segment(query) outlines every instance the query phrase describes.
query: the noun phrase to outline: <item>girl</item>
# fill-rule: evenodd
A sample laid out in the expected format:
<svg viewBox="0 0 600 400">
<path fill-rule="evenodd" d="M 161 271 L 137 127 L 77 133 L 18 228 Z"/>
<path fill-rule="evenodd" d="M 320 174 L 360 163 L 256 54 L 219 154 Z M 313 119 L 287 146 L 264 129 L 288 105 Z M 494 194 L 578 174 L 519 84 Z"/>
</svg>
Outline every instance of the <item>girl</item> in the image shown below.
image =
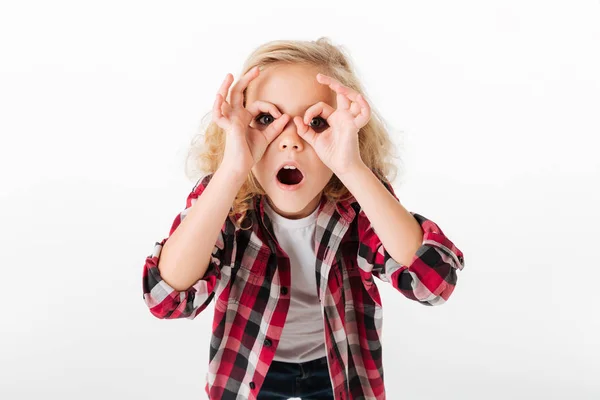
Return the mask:
<svg viewBox="0 0 600 400">
<path fill-rule="evenodd" d="M 377 115 L 372 111 L 345 54 L 324 37 L 315 41 L 274 41 L 257 48 L 246 62 L 241 79 L 230 89 L 233 77 L 228 73 L 217 94 L 205 138 L 205 149 L 198 159 L 208 174 L 199 180 L 187 198 L 185 209 L 175 217 L 169 236 L 156 244 L 143 269 L 143 297 L 152 314 L 159 318 L 194 318 L 215 299 L 215 306 L 206 390 L 210 399 L 385 399 L 381 348 L 382 305 L 374 277 L 391 285 L 407 298 L 428 306 L 444 304 L 455 288 L 458 270 L 464 267 L 463 254 L 433 221 L 403 208 L 386 177 L 393 166 L 388 159 L 393 145 Z"/>
</svg>

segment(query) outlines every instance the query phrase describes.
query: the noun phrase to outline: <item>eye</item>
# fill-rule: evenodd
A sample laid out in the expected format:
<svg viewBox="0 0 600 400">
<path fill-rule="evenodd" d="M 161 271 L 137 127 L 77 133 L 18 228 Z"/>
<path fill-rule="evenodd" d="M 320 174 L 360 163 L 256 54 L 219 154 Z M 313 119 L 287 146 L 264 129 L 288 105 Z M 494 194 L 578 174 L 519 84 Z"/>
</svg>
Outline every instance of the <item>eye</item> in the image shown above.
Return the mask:
<svg viewBox="0 0 600 400">
<path fill-rule="evenodd" d="M 274 118 L 268 113 L 262 113 L 254 120 L 260 123 L 259 124 L 263 125 L 267 125 L 271 122 L 273 122 Z M 266 124 L 260 121 L 263 117 L 268 117 L 272 120 L 268 123 L 266 123 Z"/>
<path fill-rule="evenodd" d="M 326 120 L 321 117 L 315 117 L 311 120 L 310 125 L 311 127 L 319 129 L 326 129 L 326 128 L 328 125 L 326 121 Z M 317 125 L 313 125 L 313 121 L 314 122 L 317 121 Z M 320 121 L 320 125 L 319 123 Z"/>
</svg>

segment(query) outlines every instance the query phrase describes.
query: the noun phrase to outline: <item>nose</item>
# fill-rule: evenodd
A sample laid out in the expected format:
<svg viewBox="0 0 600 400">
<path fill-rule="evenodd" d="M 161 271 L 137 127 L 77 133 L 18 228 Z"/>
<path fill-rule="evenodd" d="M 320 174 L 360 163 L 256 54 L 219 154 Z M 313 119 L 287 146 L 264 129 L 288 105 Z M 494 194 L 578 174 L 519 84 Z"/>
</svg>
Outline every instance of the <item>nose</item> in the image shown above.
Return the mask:
<svg viewBox="0 0 600 400">
<path fill-rule="evenodd" d="M 290 148 L 294 149 L 298 151 L 302 151 L 304 147 L 303 143 L 303 139 L 298 135 L 296 125 L 291 119 L 281 133 L 279 139 L 280 139 L 279 146 L 278 146 L 280 150 L 285 150 Z"/>
</svg>

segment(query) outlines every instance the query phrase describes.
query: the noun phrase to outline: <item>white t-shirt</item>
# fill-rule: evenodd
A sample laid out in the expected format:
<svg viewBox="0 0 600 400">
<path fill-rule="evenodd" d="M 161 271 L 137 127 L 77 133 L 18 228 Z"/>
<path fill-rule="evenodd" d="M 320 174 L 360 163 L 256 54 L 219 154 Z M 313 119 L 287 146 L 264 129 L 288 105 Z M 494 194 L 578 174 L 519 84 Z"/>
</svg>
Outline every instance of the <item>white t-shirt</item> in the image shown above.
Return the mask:
<svg viewBox="0 0 600 400">
<path fill-rule="evenodd" d="M 314 251 L 314 237 L 318 208 L 310 215 L 300 219 L 289 219 L 278 214 L 265 201 L 265 211 L 271 219 L 275 235 L 280 246 L 289 257 L 291 271 L 290 308 L 282 331 L 282 335 L 273 360 L 298 363 L 312 360 L 326 356 L 323 321 L 321 306 L 318 298 L 315 271 L 316 257 Z"/>
</svg>

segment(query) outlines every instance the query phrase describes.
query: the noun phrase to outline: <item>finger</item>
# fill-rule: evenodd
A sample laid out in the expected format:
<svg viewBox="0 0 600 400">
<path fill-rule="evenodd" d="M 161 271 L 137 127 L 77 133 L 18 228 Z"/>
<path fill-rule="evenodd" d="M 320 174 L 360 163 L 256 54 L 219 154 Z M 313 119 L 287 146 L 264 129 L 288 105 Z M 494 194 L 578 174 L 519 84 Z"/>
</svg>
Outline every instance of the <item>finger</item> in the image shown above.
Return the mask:
<svg viewBox="0 0 600 400">
<path fill-rule="evenodd" d="M 229 73 L 228 73 L 225 78 L 220 87 L 218 91 L 218 92 L 222 97 L 224 101 L 227 98 L 228 90 L 233 80 L 233 76 Z"/>
<path fill-rule="evenodd" d="M 278 118 L 282 115 L 274 104 L 267 102 L 258 100 L 253 102 L 253 103 L 246 107 L 247 109 L 253 117 L 256 117 L 259 113 L 263 112 L 267 112 L 276 118 Z"/>
<path fill-rule="evenodd" d="M 231 108 L 229 104 L 225 101 L 222 101 L 221 106 L 221 110 L 222 114 L 225 118 L 229 118 L 229 117 L 231 113 Z"/>
<path fill-rule="evenodd" d="M 361 112 L 361 105 L 357 102 L 352 102 L 350 108 L 350 112 L 354 118 L 355 117 Z"/>
<path fill-rule="evenodd" d="M 355 122 L 356 126 L 360 127 L 361 128 L 366 125 L 370 118 L 371 113 L 371 109 L 368 103 L 362 96 L 363 95 L 358 95 L 358 102 L 360 103 L 361 107 L 360 114 L 356 115 Z"/>
<path fill-rule="evenodd" d="M 231 105 L 234 107 L 243 107 L 243 92 L 249 84 L 251 80 L 258 76 L 259 72 L 258 66 L 255 67 L 249 70 L 233 87 L 231 93 Z"/>
<path fill-rule="evenodd" d="M 294 122 L 297 127 L 297 132 L 299 136 L 307 142 L 313 147 L 316 140 L 317 135 L 315 131 L 307 125 L 305 125 L 300 117 L 294 117 Z"/>
<path fill-rule="evenodd" d="M 226 120 L 223 115 L 221 109 L 221 105 L 223 102 L 223 98 L 220 93 L 217 93 L 215 101 L 213 105 L 212 114 L 212 118 L 215 123 L 219 126 L 223 128 L 224 124 L 225 124 Z"/>
<path fill-rule="evenodd" d="M 326 121 L 335 110 L 332 106 L 324 102 L 319 102 L 314 105 L 310 107 L 306 110 L 305 115 L 303 121 L 305 125 L 309 125 L 310 121 L 315 117 L 321 115 Z"/>
<path fill-rule="evenodd" d="M 340 93 L 346 96 L 353 101 L 357 101 L 358 97 L 360 94 L 356 91 L 342 84 L 334 78 L 323 74 L 318 74 L 317 79 L 320 83 L 328 85 L 332 89 L 338 93 Z"/>
<path fill-rule="evenodd" d="M 317 74 L 317 79 L 320 83 L 328 85 L 330 88 L 336 92 L 336 96 L 337 108 L 343 110 L 348 110 L 350 107 L 350 101 L 346 94 L 349 93 L 349 88 L 347 88 L 333 78 L 326 75 L 321 74 Z"/>
<path fill-rule="evenodd" d="M 337 108 L 343 110 L 349 110 L 350 106 L 350 101 L 347 96 L 343 94 L 338 92 L 337 95 L 336 100 L 337 104 Z"/>
<path fill-rule="evenodd" d="M 290 118 L 286 113 L 269 125 L 263 132 L 268 144 L 269 144 L 282 132 L 284 128 L 287 124 Z"/>
</svg>

